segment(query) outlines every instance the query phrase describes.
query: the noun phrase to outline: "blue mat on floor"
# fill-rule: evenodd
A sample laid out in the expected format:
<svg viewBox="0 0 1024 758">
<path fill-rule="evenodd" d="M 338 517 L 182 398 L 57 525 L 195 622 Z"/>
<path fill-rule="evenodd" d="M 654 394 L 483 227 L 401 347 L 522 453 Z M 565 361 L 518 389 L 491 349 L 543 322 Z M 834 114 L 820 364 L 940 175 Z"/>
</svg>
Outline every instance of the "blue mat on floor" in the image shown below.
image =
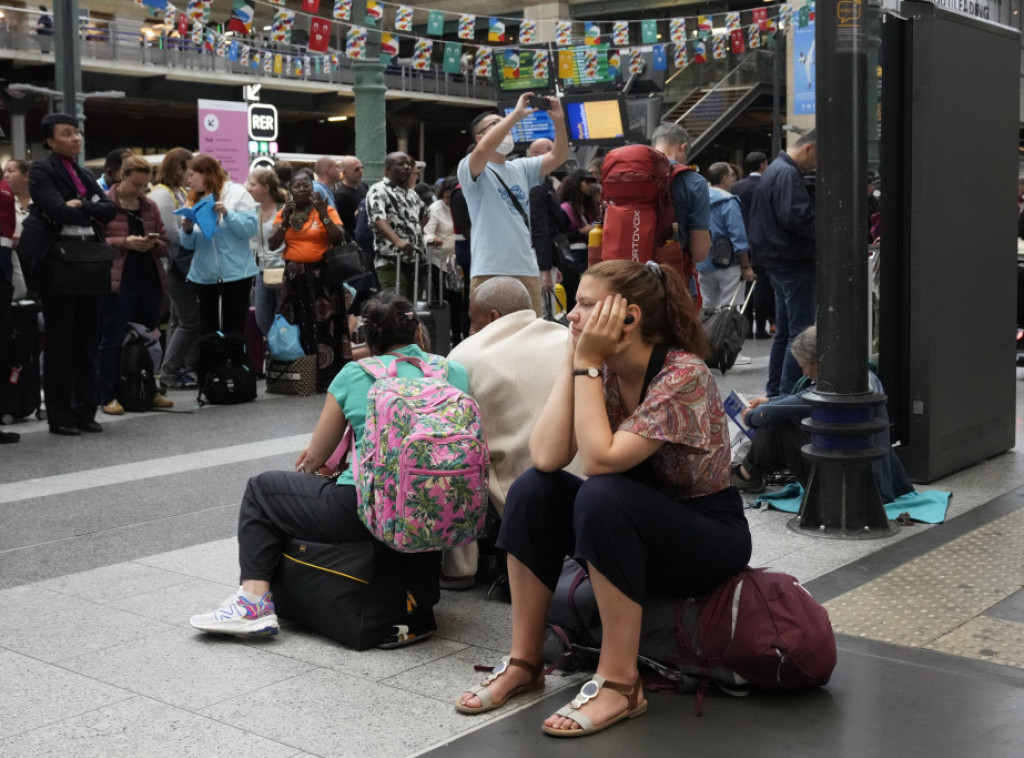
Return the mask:
<svg viewBox="0 0 1024 758">
<path fill-rule="evenodd" d="M 922 523 L 935 524 L 944 522 L 952 493 L 932 490 L 919 492 L 915 491 L 898 497 L 895 501 L 884 505 L 887 516 L 890 520 L 896 520 L 901 514 L 908 513 L 911 519 Z M 778 492 L 759 494 L 754 507 L 769 507 L 789 513 L 798 513 L 804 492 L 800 483 L 791 483 Z"/>
</svg>

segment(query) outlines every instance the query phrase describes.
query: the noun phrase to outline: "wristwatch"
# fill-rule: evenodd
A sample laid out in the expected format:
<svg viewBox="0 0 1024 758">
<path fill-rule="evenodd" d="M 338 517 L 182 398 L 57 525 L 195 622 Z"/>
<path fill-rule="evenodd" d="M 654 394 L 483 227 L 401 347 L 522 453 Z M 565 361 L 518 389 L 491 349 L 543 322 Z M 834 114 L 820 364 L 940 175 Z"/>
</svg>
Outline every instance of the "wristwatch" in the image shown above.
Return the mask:
<svg viewBox="0 0 1024 758">
<path fill-rule="evenodd" d="M 597 378 L 602 376 L 603 374 L 602 370 L 593 366 L 591 366 L 585 369 L 575 369 L 572 376 L 588 376 L 591 378 Z"/>
</svg>

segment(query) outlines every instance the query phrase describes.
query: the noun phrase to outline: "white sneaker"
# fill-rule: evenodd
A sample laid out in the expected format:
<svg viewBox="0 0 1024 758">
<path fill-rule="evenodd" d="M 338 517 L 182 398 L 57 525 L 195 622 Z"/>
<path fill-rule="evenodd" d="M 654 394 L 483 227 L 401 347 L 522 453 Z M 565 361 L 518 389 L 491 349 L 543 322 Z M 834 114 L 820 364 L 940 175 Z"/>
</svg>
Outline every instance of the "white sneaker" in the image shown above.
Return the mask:
<svg viewBox="0 0 1024 758">
<path fill-rule="evenodd" d="M 739 365 L 747 365 L 751 364 L 752 360 L 751 358 L 742 354 L 738 354 L 734 362 L 734 366 Z"/>
<path fill-rule="evenodd" d="M 278 634 L 279 626 L 272 599 L 272 595 L 269 591 L 258 601 L 254 603 L 246 599 L 239 588 L 239 592 L 230 597 L 217 609 L 209 613 L 192 616 L 190 622 L 193 627 L 199 630 L 212 633 L 240 635 L 273 636 Z"/>
</svg>

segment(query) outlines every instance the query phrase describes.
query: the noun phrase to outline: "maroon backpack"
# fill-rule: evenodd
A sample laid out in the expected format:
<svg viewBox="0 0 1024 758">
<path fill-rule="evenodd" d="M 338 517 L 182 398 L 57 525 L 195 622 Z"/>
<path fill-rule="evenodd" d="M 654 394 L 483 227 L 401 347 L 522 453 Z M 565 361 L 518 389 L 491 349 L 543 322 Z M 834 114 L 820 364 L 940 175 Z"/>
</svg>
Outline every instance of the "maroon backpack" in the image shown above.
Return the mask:
<svg viewBox="0 0 1024 758">
<path fill-rule="evenodd" d="M 827 684 L 837 661 L 835 638 L 826 609 L 816 602 L 793 576 L 767 568 L 752 569 L 748 567 L 698 601 L 700 608 L 696 636 L 682 624 L 677 628 L 681 653 L 690 652 L 693 662 L 710 669 L 723 664 L 757 687 L 767 689 L 793 689 Z"/>
</svg>

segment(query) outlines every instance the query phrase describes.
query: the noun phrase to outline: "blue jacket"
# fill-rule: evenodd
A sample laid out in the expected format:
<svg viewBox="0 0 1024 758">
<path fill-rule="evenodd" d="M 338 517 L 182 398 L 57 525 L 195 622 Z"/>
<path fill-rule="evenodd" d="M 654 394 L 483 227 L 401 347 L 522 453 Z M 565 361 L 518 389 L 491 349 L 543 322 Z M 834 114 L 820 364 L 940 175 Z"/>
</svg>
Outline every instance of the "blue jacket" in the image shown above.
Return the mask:
<svg viewBox="0 0 1024 758">
<path fill-rule="evenodd" d="M 709 185 L 710 219 L 710 233 L 712 241 L 718 238 L 728 236 L 732 242 L 733 250 L 732 265 L 738 265 L 738 254 L 749 251 L 749 244 L 745 227 L 742 216 L 741 202 L 738 197 L 719 188 Z M 697 271 L 702 272 L 711 271 L 716 269 L 709 254 L 705 259 L 697 264 Z"/>
<path fill-rule="evenodd" d="M 749 237 L 756 254 L 756 263 L 766 268 L 813 267 L 815 256 L 815 207 L 800 170 L 786 152 L 781 152 L 765 171 L 755 191 L 750 211 Z"/>
<path fill-rule="evenodd" d="M 228 181 L 221 190 L 220 199 L 229 211 L 220 221 L 212 239 L 207 239 L 196 224 L 190 233 L 180 232 L 181 248 L 195 251 L 187 279 L 198 284 L 212 284 L 236 281 L 255 276 L 258 272 L 258 267 L 251 251 L 249 241 L 258 232 L 259 214 L 253 199 L 242 186 Z"/>
</svg>

